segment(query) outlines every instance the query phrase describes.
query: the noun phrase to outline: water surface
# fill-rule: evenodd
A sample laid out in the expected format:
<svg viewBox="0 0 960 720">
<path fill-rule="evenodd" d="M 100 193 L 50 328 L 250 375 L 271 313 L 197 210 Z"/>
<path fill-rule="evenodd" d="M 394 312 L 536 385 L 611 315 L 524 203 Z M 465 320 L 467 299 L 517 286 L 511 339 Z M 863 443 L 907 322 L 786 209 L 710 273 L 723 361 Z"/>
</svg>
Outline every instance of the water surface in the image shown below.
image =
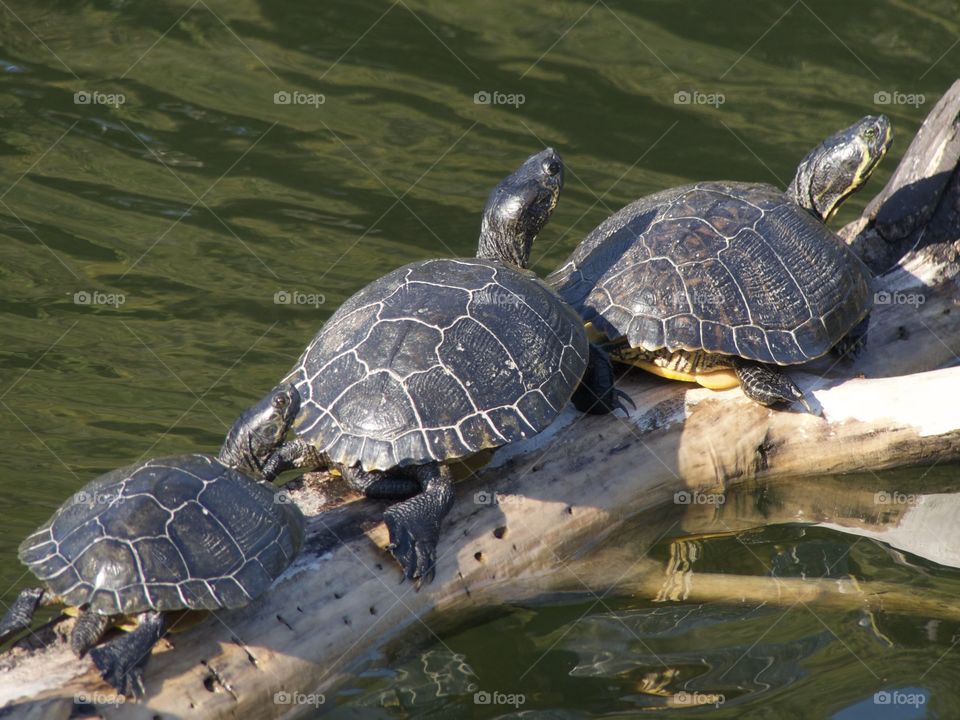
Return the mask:
<svg viewBox="0 0 960 720">
<path fill-rule="evenodd" d="M 16 560 L 16 545 L 73 491 L 97 474 L 147 456 L 215 450 L 233 417 L 279 379 L 327 316 L 353 291 L 400 264 L 431 256 L 472 254 L 486 192 L 530 153 L 552 144 L 568 162 L 567 185 L 557 212 L 534 249 L 535 270 L 549 272 L 603 217 L 638 196 L 686 181 L 719 178 L 787 183 L 798 160 L 823 137 L 867 113 L 888 113 L 899 141 L 865 194 L 851 199 L 836 223 L 853 218 L 887 177 L 926 112 L 956 75 L 960 31 L 955 2 L 726 2 L 439 2 L 103 2 L 10 2 L 2 8 L 0 122 L 0 427 L 6 440 L 0 498 L 0 588 L 7 603 L 28 580 Z M 650 696 L 630 688 L 651 671 L 649 652 L 623 632 L 624 623 L 683 669 L 671 692 L 696 675 L 705 655 L 718 664 L 757 643 L 736 672 L 700 685 L 746 700 L 714 710 L 717 717 L 956 717 L 952 628 L 929 629 L 925 618 L 898 617 L 881 639 L 856 612 L 814 617 L 810 613 L 696 607 L 670 634 L 657 629 L 674 610 L 619 596 L 603 606 L 567 601 L 471 620 L 411 659 L 398 658 L 374 690 L 401 698 L 380 713 L 394 717 L 417 711 L 489 717 L 509 709 L 476 705 L 463 682 L 453 683 L 439 706 L 427 687 L 410 701 L 400 676 L 429 663 L 461 667 L 443 654 L 454 648 L 485 688 L 526 693 L 524 709 L 555 717 L 633 716 Z M 955 572 L 934 563 L 901 563 L 877 540 L 853 540 L 836 531 L 773 527 L 754 537 L 763 555 L 788 546 L 801 555 L 838 554 L 864 579 L 893 579 L 916 588 L 955 580 Z M 929 701 L 919 708 L 858 706 L 880 689 L 921 687 Z M 732 540 L 706 546 L 722 570 L 745 572 L 754 561 Z M 343 712 L 369 712 L 365 681 L 359 697 L 339 701 Z M 594 658 L 601 645 L 616 656 L 613 665 Z M 526 668 L 552 646 L 531 674 Z"/>
</svg>

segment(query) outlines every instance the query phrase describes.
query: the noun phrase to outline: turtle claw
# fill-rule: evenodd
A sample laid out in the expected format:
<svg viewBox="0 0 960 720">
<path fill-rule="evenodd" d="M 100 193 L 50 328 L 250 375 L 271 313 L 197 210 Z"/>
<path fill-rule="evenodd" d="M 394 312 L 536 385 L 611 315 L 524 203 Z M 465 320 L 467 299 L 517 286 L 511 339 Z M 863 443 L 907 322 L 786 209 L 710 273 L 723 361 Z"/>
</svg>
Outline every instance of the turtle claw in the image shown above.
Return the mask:
<svg viewBox="0 0 960 720">
<path fill-rule="evenodd" d="M 802 394 L 798 401 L 808 413 L 817 417 L 823 417 L 823 412 L 822 408 L 814 409 L 806 398 Z"/>
<path fill-rule="evenodd" d="M 436 556 L 436 544 L 428 545 L 419 543 L 415 546 L 417 561 L 417 573 L 420 579 L 418 582 L 418 589 L 421 582 L 428 584 L 432 582 L 435 576 Z"/>
<path fill-rule="evenodd" d="M 129 667 L 117 658 L 115 654 L 109 654 L 101 648 L 94 648 L 90 655 L 105 681 L 113 687 L 118 693 L 131 698 L 140 698 L 146 693 L 143 681 L 144 667 L 145 663 Z"/>
<path fill-rule="evenodd" d="M 405 518 L 401 512 L 396 512 L 395 508 L 402 507 L 402 503 L 386 510 L 384 516 L 391 540 L 388 549 L 400 565 L 403 571 L 401 582 L 408 580 L 415 581 L 418 589 L 422 583 L 431 583 L 435 574 L 436 550 L 437 538 L 425 537 L 418 537 L 416 525 Z"/>
<path fill-rule="evenodd" d="M 436 550 L 439 539 L 441 523 L 453 504 L 452 476 L 449 467 L 433 464 L 416 467 L 416 475 L 422 489 L 420 493 L 384 510 L 384 520 L 389 532 L 390 542 L 388 548 L 403 570 L 405 578 L 416 581 L 418 590 L 423 582 L 431 582 L 435 576 Z"/>
<path fill-rule="evenodd" d="M 120 693 L 131 698 L 141 698 L 145 692 L 143 676 L 152 648 L 160 638 L 165 628 L 165 621 L 161 613 L 150 611 L 138 615 L 138 625 L 133 631 L 106 644 L 94 648 L 88 653 L 104 680 Z"/>
<path fill-rule="evenodd" d="M 632 411 L 636 411 L 636 405 L 630 395 L 619 389 L 614 389 L 615 397 L 613 405 L 614 409 L 618 409 L 622 410 L 629 416 L 630 412 L 626 407 L 624 403 L 629 403 Z"/>
<path fill-rule="evenodd" d="M 768 407 L 784 403 L 799 402 L 809 413 L 817 415 L 810 405 L 801 389 L 783 372 L 779 369 L 768 365 L 744 361 L 739 361 L 735 366 L 735 371 L 740 382 L 742 390 L 747 397 L 760 404 Z"/>
</svg>

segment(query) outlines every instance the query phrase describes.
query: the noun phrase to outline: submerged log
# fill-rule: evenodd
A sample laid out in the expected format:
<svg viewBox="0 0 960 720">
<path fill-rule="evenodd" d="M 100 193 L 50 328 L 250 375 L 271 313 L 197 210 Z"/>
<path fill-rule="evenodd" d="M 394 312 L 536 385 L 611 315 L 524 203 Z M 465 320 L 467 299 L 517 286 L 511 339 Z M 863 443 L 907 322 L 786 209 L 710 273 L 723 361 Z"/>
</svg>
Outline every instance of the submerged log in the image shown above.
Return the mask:
<svg viewBox="0 0 960 720">
<path fill-rule="evenodd" d="M 426 633 L 449 613 L 540 599 L 555 593 L 617 589 L 667 601 L 674 596 L 663 591 L 664 569 L 643 557 L 655 540 L 685 525 L 677 513 L 696 520 L 702 492 L 723 497 L 748 483 L 775 482 L 787 487 L 799 477 L 879 470 L 960 458 L 960 398 L 958 274 L 960 191 L 955 140 L 960 96 L 960 82 L 936 106 L 890 182 L 861 219 L 844 230 L 845 236 L 874 266 L 895 257 L 893 269 L 880 277 L 867 347 L 854 362 L 824 359 L 790 374 L 822 410 L 822 416 L 759 408 L 737 389 L 715 393 L 631 371 L 619 383 L 638 406 L 629 417 L 588 417 L 568 410 L 543 435 L 499 451 L 490 465 L 457 485 L 458 500 L 444 525 L 435 582 L 419 590 L 399 582 L 400 571 L 384 549 L 388 538 L 380 519 L 383 504 L 353 498 L 330 500 L 340 482 L 314 475 L 305 478 L 289 493 L 309 517 L 309 540 L 301 556 L 266 596 L 249 608 L 215 613 L 198 626 L 166 638 L 150 659 L 144 700 L 120 704 L 87 660 L 74 660 L 62 638 L 71 620 L 56 619 L 0 658 L 0 706 L 9 717 L 67 717 L 79 701 L 95 700 L 98 712 L 108 717 L 271 718 L 332 706 L 340 689 L 372 658 L 416 629 Z M 960 617 L 952 598 L 903 596 L 893 586 L 848 588 L 837 582 L 790 580 L 777 585 L 782 602 L 885 604 L 887 612 L 911 612 L 919 601 L 932 616 Z M 733 601 L 762 593 L 755 578 L 695 576 L 684 597 Z M 873 520 L 877 534 L 902 521 L 905 513 L 889 513 Z M 626 549 L 619 538 L 632 525 L 645 529 Z M 730 517 L 729 531 L 770 521 Z M 834 521 L 811 510 L 805 518 L 817 523 Z M 858 486 L 870 497 L 870 476 Z M 837 521 L 831 527 L 852 528 L 857 524 Z M 791 522 L 806 519 L 784 510 Z M 601 549 L 615 539 L 616 552 Z M 291 696 L 309 704 L 288 705 Z M 890 489 L 876 478 L 876 490 Z"/>
</svg>

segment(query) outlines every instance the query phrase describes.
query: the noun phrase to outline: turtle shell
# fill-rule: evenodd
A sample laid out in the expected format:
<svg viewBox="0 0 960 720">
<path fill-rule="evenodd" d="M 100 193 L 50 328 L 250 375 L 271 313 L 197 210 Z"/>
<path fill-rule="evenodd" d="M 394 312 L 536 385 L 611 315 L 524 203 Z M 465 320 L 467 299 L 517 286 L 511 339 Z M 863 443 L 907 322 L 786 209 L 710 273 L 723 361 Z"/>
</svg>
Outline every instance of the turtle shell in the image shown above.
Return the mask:
<svg viewBox="0 0 960 720">
<path fill-rule="evenodd" d="M 148 610 L 209 609 L 241 607 L 265 591 L 295 557 L 303 541 L 304 521 L 299 509 L 267 484 L 259 483 L 204 454 L 150 460 L 113 471 L 93 480 L 64 503 L 49 521 L 25 539 L 19 549 L 20 559 L 57 595 L 70 605 L 89 604 L 89 609 L 100 614 L 131 614 Z"/>
<path fill-rule="evenodd" d="M 589 347 L 581 319 L 532 273 L 479 259 L 440 259 L 410 263 L 373 282 L 345 301 L 314 338 L 286 380 L 295 383 L 303 401 L 294 428 L 298 435 L 328 455 L 331 461 L 349 466 L 359 463 L 367 471 L 435 461 L 448 461 L 534 435 L 548 426 L 570 399 L 586 368 Z"/>
<path fill-rule="evenodd" d="M 563 266 L 546 279 L 584 318 L 609 339 L 626 338 L 631 346 L 648 350 L 701 350 L 783 365 L 805 362 L 824 354 L 867 314 L 871 305 L 870 272 L 836 234 L 774 187 L 760 184 L 709 182 L 672 189 L 637 200 L 602 222 L 575 250 Z"/>
</svg>

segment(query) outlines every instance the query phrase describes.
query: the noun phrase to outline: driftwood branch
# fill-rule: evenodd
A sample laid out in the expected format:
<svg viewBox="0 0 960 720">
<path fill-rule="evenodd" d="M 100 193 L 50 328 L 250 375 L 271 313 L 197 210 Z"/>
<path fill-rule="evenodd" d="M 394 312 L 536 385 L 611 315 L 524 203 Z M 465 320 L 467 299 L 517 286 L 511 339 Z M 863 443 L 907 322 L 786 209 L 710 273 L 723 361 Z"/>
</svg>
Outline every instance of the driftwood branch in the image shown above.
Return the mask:
<svg viewBox="0 0 960 720">
<path fill-rule="evenodd" d="M 305 477 L 291 494 L 310 517 L 307 549 L 267 596 L 250 608 L 218 613 L 184 633 L 170 635 L 151 659 L 143 702 L 109 705 L 114 692 L 101 682 L 89 661 L 76 661 L 61 638 L 70 620 L 58 619 L 0 659 L 0 705 L 16 717 L 68 717 L 78 696 L 100 700 L 99 713 L 120 717 L 278 717 L 314 708 L 275 703 L 275 693 L 294 692 L 334 705 L 337 691 L 376 652 L 446 613 L 535 600 L 556 593 L 618 588 L 667 601 L 677 598 L 736 601 L 763 593 L 766 600 L 880 607 L 890 612 L 915 611 L 919 602 L 930 616 L 958 618 L 960 611 L 952 598 L 906 595 L 896 587 L 788 580 L 757 587 L 758 578 L 696 575 L 679 590 L 669 590 L 664 568 L 641 558 L 646 548 L 674 526 L 694 533 L 721 520 L 730 532 L 771 522 L 805 520 L 883 538 L 917 552 L 907 531 L 922 508 L 877 507 L 876 491 L 896 492 L 873 474 L 830 480 L 844 486 L 849 517 L 831 514 L 827 494 L 791 493 L 801 476 L 831 476 L 960 458 L 960 369 L 955 351 L 960 348 L 958 273 L 960 186 L 957 173 L 960 85 L 955 85 L 934 109 L 886 188 L 844 235 L 873 266 L 893 267 L 878 279 L 878 297 L 866 349 L 853 364 L 825 359 L 791 374 L 822 409 L 823 416 L 764 409 L 745 399 L 738 389 L 717 393 L 632 372 L 619 384 L 638 405 L 631 417 L 583 417 L 568 409 L 542 436 L 497 452 L 491 465 L 458 484 L 458 501 L 444 525 L 436 582 L 418 591 L 398 583 L 399 571 L 384 549 L 387 539 L 378 503 L 334 496 L 340 483 L 320 476 Z M 784 500 L 776 513 L 749 513 L 750 501 L 732 502 L 741 488 L 768 482 Z M 700 503 L 705 493 L 728 499 L 720 508 Z M 627 528 L 634 530 L 627 550 L 622 540 Z"/>
</svg>

